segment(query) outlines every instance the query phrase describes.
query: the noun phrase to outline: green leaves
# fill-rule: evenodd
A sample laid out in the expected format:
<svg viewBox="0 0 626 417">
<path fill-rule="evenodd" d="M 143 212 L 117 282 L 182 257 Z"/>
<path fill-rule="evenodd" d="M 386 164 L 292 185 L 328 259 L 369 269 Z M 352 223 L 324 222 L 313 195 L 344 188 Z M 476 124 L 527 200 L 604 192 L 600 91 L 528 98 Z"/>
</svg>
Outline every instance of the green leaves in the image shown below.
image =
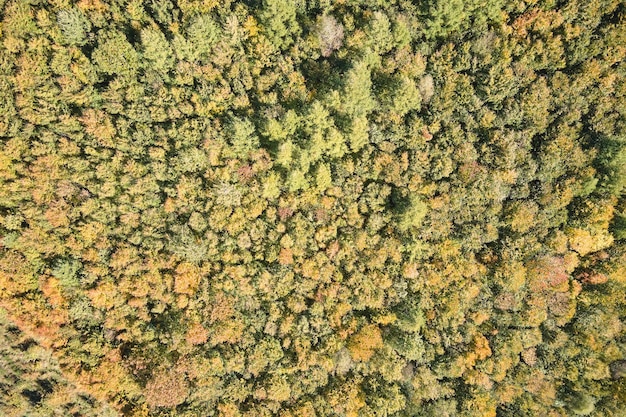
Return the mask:
<svg viewBox="0 0 626 417">
<path fill-rule="evenodd" d="M 267 371 L 269 367 L 274 365 L 283 357 L 284 353 L 280 345 L 279 341 L 273 338 L 263 338 L 254 348 L 248 361 L 247 371 L 256 376 L 262 372 Z"/>
<path fill-rule="evenodd" d="M 98 45 L 93 52 L 92 57 L 99 71 L 109 75 L 120 75 L 129 77 L 134 76 L 139 68 L 140 59 L 138 53 L 123 34 L 117 31 L 108 31 L 98 37 Z"/>
<path fill-rule="evenodd" d="M 173 53 L 171 47 L 164 34 L 160 31 L 146 28 L 141 31 L 141 37 L 143 48 L 143 57 L 150 61 L 150 67 L 160 72 L 166 73 L 173 67 L 174 61 Z"/>
<path fill-rule="evenodd" d="M 397 226 L 400 231 L 405 233 L 420 227 L 428 212 L 428 205 L 419 196 L 411 196 L 401 209 L 403 211 L 399 215 L 399 220 Z"/>
<path fill-rule="evenodd" d="M 615 196 L 620 196 L 626 189 L 626 141 L 621 138 L 604 138 L 601 142 L 601 152 L 598 157 L 598 161 L 600 177 L 599 185 L 602 189 Z"/>
<path fill-rule="evenodd" d="M 193 264 L 199 264 L 206 259 L 209 249 L 209 243 L 197 237 L 188 227 L 184 226 L 176 230 L 179 232 L 171 238 L 171 245 L 170 247 L 173 253 Z"/>
<path fill-rule="evenodd" d="M 461 0 L 453 0 L 449 1 L 441 0 L 436 0 L 429 3 L 427 7 L 427 14 L 426 27 L 424 31 L 427 39 L 441 38 L 461 29 L 467 18 L 467 12 L 465 7 L 465 3 Z"/>
<path fill-rule="evenodd" d="M 356 63 L 345 75 L 343 93 L 341 100 L 341 110 L 351 117 L 365 116 L 374 109 L 376 103 L 372 95 L 372 87 L 371 72 L 367 63 L 361 61 Z"/>
<path fill-rule="evenodd" d="M 186 31 L 187 33 L 187 38 L 190 43 L 190 48 L 191 54 L 190 59 L 204 61 L 208 60 L 213 47 L 218 41 L 221 35 L 221 29 L 210 15 L 199 15 L 193 19 Z"/>
<path fill-rule="evenodd" d="M 455 34 L 459 34 L 464 31 L 469 31 L 479 33 L 486 30 L 489 23 L 501 21 L 502 0 L 489 0 L 485 2 L 476 1 L 476 0 L 464 2 L 460 0 L 444 1 L 446 0 L 434 0 L 426 3 L 424 8 L 426 20 L 423 32 L 427 39 L 441 39 Z"/>
<path fill-rule="evenodd" d="M 293 39 L 300 33 L 300 28 L 296 16 L 296 12 L 297 2 L 287 2 L 280 0 L 264 0 L 260 14 L 260 19 L 262 23 L 269 41 L 279 50 L 287 47 L 293 43 Z"/>
<path fill-rule="evenodd" d="M 230 124 L 228 134 L 229 134 L 230 150 L 233 156 L 239 159 L 245 160 L 249 156 L 251 152 L 255 151 L 260 147 L 259 139 L 256 133 L 256 129 L 252 122 L 248 119 L 233 118 Z"/>
<path fill-rule="evenodd" d="M 54 277 L 58 279 L 61 286 L 69 295 L 79 288 L 80 284 L 78 273 L 82 267 L 81 263 L 79 261 L 72 259 L 58 261 L 51 272 Z"/>
</svg>

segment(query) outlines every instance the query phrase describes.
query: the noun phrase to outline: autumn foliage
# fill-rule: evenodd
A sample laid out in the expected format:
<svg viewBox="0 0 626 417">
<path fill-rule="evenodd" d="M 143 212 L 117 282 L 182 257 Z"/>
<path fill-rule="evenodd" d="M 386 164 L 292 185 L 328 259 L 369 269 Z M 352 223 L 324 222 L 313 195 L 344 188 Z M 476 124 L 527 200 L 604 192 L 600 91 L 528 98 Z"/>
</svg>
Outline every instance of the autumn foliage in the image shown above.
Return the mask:
<svg viewBox="0 0 626 417">
<path fill-rule="evenodd" d="M 622 0 L 505 1 L 501 0 L 364 1 L 280 0 L 246 1 L 177 0 L 53 1 L 0 0 L 0 415 L 15 416 L 326 416 L 626 416 L 625 326 L 626 296 L 626 8 Z"/>
</svg>

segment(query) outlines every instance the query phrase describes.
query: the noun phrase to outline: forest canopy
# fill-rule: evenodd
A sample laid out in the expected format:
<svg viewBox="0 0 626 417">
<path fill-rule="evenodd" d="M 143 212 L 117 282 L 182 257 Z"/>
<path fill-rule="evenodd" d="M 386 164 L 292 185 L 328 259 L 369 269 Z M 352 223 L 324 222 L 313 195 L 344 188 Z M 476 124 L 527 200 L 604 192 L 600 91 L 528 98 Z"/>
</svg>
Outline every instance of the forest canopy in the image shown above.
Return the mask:
<svg viewBox="0 0 626 417">
<path fill-rule="evenodd" d="M 625 416 L 626 409 L 626 4 L 621 0 L 426 0 L 247 0 L 0 0 L 0 414 L 8 416 L 256 417 L 563 416 Z"/>
</svg>

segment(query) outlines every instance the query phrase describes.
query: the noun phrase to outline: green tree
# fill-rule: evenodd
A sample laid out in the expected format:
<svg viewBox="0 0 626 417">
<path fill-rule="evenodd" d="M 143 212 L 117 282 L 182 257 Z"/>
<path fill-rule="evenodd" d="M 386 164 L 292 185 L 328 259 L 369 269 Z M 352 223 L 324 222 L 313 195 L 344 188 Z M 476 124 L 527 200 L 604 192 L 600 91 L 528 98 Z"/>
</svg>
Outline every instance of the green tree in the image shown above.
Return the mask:
<svg viewBox="0 0 626 417">
<path fill-rule="evenodd" d="M 139 55 L 123 34 L 119 32 L 109 31 L 110 32 L 99 33 L 98 40 L 98 45 L 93 52 L 92 56 L 97 69 L 106 74 L 113 75 L 134 76 L 139 68 Z"/>
</svg>

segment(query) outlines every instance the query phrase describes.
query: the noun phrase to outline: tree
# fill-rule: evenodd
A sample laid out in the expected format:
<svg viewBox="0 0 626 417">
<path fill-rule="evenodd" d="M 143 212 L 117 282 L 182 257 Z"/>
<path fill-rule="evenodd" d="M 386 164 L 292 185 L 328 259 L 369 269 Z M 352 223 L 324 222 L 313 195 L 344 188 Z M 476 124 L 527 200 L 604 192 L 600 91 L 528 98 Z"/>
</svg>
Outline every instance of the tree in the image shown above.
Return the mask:
<svg viewBox="0 0 626 417">
<path fill-rule="evenodd" d="M 323 15 L 319 22 L 318 35 L 322 57 L 328 57 L 335 51 L 341 48 L 344 38 L 344 28 L 333 16 L 327 15 Z"/>
<path fill-rule="evenodd" d="M 219 40 L 221 36 L 221 29 L 210 15 L 203 14 L 193 18 L 186 31 L 187 33 L 187 37 L 190 43 L 190 58 L 194 60 L 204 61 L 208 60 L 213 47 Z"/>
<path fill-rule="evenodd" d="M 73 45 L 84 45 L 88 39 L 88 34 L 91 29 L 91 23 L 82 12 L 79 8 L 72 8 L 70 9 L 66 9 L 60 10 L 57 14 L 57 22 L 60 28 L 66 42 Z"/>
<path fill-rule="evenodd" d="M 351 355 L 354 360 L 366 362 L 370 360 L 375 351 L 383 345 L 382 337 L 379 328 L 374 325 L 368 325 L 364 327 L 350 339 L 348 346 Z"/>
<path fill-rule="evenodd" d="M 169 408 L 174 407 L 184 402 L 188 395 L 189 390 L 184 373 L 176 368 L 171 369 L 162 369 L 155 373 L 145 386 L 145 396 L 147 404 L 152 407 L 165 407 Z"/>
<path fill-rule="evenodd" d="M 153 29 L 143 29 L 141 32 L 141 38 L 144 48 L 143 53 L 143 57 L 151 62 L 151 67 L 160 72 L 167 73 L 173 66 L 174 62 L 174 58 L 171 47 L 164 34 L 160 31 Z"/>
<path fill-rule="evenodd" d="M 624 205 L 624 8 L 620 0 L 540 2 L 465 1 L 183 0 L 54 2 L 2 0 L 0 20 L 0 301 L 12 324 L 6 327 L 0 312 L 0 390 L 0 415 L 242 416 L 540 416 L 624 414 Z"/>
<path fill-rule="evenodd" d="M 290 2 L 285 2 L 278 0 L 264 0 L 260 14 L 260 18 L 269 40 L 278 50 L 283 49 L 291 45 L 293 37 L 299 35 L 300 29 L 296 15 L 296 3 Z"/>
<path fill-rule="evenodd" d="M 115 75 L 130 76 L 134 75 L 139 68 L 139 55 L 123 34 L 119 32 L 110 31 L 99 34 L 98 39 L 98 45 L 95 49 L 92 56 L 98 70 L 109 75 Z"/>
</svg>

